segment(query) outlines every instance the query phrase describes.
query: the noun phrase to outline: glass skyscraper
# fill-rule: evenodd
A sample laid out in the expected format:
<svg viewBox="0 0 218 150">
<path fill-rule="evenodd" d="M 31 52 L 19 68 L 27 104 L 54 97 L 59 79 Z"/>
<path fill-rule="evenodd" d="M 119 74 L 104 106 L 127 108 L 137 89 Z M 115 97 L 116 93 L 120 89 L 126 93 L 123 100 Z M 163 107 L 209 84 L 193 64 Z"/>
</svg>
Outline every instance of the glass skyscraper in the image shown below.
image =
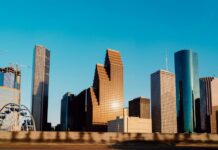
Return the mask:
<svg viewBox="0 0 218 150">
<path fill-rule="evenodd" d="M 32 99 L 32 114 L 35 120 L 36 126 L 36 130 L 39 131 L 43 131 L 47 130 L 47 124 L 48 106 L 48 102 L 49 86 L 49 82 L 50 62 L 50 51 L 44 47 L 42 46 L 35 46 L 34 55 L 34 60 L 33 65 L 34 69 L 33 76 L 33 80 Z"/>
<path fill-rule="evenodd" d="M 200 94 L 199 89 L 199 85 L 198 64 L 198 54 L 189 50 L 182 50 L 175 53 L 175 63 L 176 83 L 176 89 L 177 109 L 177 116 L 178 132 L 181 133 L 185 132 L 186 133 L 191 133 L 195 132 L 197 127 L 196 120 L 196 109 L 195 104 L 196 100 L 199 100 Z"/>
<path fill-rule="evenodd" d="M 116 119 L 117 116 L 122 116 L 123 114 L 124 98 L 123 85 L 123 64 L 120 52 L 115 50 L 108 49 L 106 52 L 105 62 L 103 66 L 103 64 L 97 64 L 96 67 L 93 84 L 90 88 L 81 92 L 76 98 L 77 99 L 76 108 L 78 111 L 76 117 L 80 116 L 79 117 L 76 124 L 80 125 L 85 127 L 83 127 L 86 131 L 90 131 L 107 132 L 107 125 L 108 121 Z"/>
</svg>

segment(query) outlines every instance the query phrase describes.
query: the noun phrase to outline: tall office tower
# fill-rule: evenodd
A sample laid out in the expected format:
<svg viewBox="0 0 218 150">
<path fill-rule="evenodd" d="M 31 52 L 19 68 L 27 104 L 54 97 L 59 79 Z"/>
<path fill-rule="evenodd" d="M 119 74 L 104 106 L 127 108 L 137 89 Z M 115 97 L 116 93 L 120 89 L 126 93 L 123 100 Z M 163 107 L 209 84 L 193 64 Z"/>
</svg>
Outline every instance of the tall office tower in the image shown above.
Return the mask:
<svg viewBox="0 0 218 150">
<path fill-rule="evenodd" d="M 67 93 L 63 96 L 63 97 L 61 101 L 61 116 L 60 121 L 61 119 L 61 130 L 64 131 L 72 131 L 73 129 L 72 125 L 74 120 L 73 121 L 73 116 L 71 115 L 75 114 L 72 112 L 76 109 L 73 108 L 74 104 L 73 104 L 75 100 L 74 95 L 69 92 Z"/>
<path fill-rule="evenodd" d="M 85 130 L 92 131 L 107 131 L 107 123 L 108 121 L 116 119 L 117 116 L 122 116 L 123 114 L 124 97 L 123 90 L 123 65 L 120 53 L 116 51 L 108 49 L 106 53 L 105 63 L 104 65 L 98 64 L 96 66 L 95 75 L 94 77 L 93 86 L 82 92 L 77 97 L 77 102 L 80 107 L 79 113 L 83 116 L 79 118 L 81 119 L 78 123 L 81 127 L 85 126 Z"/>
<path fill-rule="evenodd" d="M 151 119 L 150 106 L 150 100 L 143 97 L 139 97 L 134 99 L 130 101 L 129 102 L 129 116 L 132 117 L 138 117 L 140 118 Z"/>
<path fill-rule="evenodd" d="M 152 118 L 152 122 L 153 132 L 168 133 L 177 133 L 176 109 L 176 99 L 175 80 L 175 76 L 174 74 L 167 71 L 161 70 L 160 70 L 152 74 L 151 75 L 151 102 Z"/>
<path fill-rule="evenodd" d="M 175 53 L 175 62 L 176 82 L 176 88 L 177 108 L 177 114 L 178 132 L 181 133 L 191 133 L 196 132 L 197 127 L 196 120 L 196 115 L 195 106 L 196 102 L 200 97 L 199 86 L 198 65 L 198 54 L 189 50 L 182 50 Z"/>
<path fill-rule="evenodd" d="M 200 99 L 201 117 L 201 128 L 203 132 L 213 133 L 214 134 L 218 133 L 218 78 L 211 77 L 207 77 L 205 78 L 201 78 L 200 81 L 200 93 L 201 97 Z"/>
<path fill-rule="evenodd" d="M 2 107 L 9 103 L 15 103 L 19 105 L 20 103 L 20 91 L 21 77 L 21 73 L 19 69 L 17 68 L 11 67 L 8 67 L 4 68 L 0 68 L 0 111 Z"/>
<path fill-rule="evenodd" d="M 36 126 L 36 130 L 39 131 L 43 131 L 47 130 L 46 128 L 47 124 L 48 106 L 49 83 L 50 60 L 50 51 L 44 47 L 42 46 L 35 46 L 34 55 L 34 61 L 33 68 L 34 66 L 33 79 L 32 99 L 32 114 L 35 120 Z"/>
</svg>

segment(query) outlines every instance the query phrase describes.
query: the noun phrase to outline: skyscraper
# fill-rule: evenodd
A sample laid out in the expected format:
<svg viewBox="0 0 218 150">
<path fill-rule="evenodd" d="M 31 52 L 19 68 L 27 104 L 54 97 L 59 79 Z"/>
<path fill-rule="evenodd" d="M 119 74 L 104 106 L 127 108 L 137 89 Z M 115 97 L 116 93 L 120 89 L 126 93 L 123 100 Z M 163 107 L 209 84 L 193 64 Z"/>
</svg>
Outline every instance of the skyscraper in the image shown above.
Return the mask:
<svg viewBox="0 0 218 150">
<path fill-rule="evenodd" d="M 106 53 L 105 63 L 104 65 L 98 64 L 96 66 L 95 75 L 93 85 L 94 86 L 90 88 L 90 99 L 88 102 L 87 112 L 88 114 L 88 125 L 91 130 L 95 130 L 102 129 L 107 130 L 107 123 L 108 121 L 113 120 L 118 116 L 122 116 L 123 112 L 124 103 L 123 84 L 123 65 L 120 53 L 117 51 L 108 49 Z"/>
<path fill-rule="evenodd" d="M 200 94 L 201 96 L 200 101 L 201 119 L 201 128 L 203 132 L 211 133 L 216 134 L 218 133 L 218 78 L 210 77 L 200 78 Z"/>
<path fill-rule="evenodd" d="M 96 66 L 93 84 L 93 86 L 81 93 L 79 97 L 77 95 L 77 102 L 80 102 L 80 108 L 84 108 L 82 109 L 79 114 L 84 114 L 86 115 L 85 119 L 85 130 L 92 131 L 107 131 L 107 123 L 108 121 L 116 119 L 117 116 L 123 116 L 123 104 L 124 100 L 123 89 L 123 65 L 120 53 L 117 51 L 108 49 L 106 53 L 105 64 L 97 64 Z M 84 122 L 83 118 L 80 123 Z"/>
<path fill-rule="evenodd" d="M 160 70 L 152 74 L 151 74 L 151 98 L 152 122 L 153 132 L 168 133 L 177 133 L 176 108 L 176 101 L 175 80 L 175 76 L 174 74 L 167 71 L 161 70 Z"/>
<path fill-rule="evenodd" d="M 176 88 L 177 108 L 177 114 L 178 132 L 183 133 L 183 132 L 187 133 L 191 133 L 196 131 L 197 126 L 196 121 L 195 105 L 196 101 L 200 98 L 199 87 L 198 63 L 198 54 L 189 50 L 182 50 L 175 53 L 175 62 L 176 82 Z"/>
<path fill-rule="evenodd" d="M 35 46 L 34 55 L 34 61 L 33 65 L 34 69 L 33 76 L 33 80 L 32 99 L 32 114 L 35 120 L 36 126 L 36 130 L 39 131 L 45 131 L 46 129 L 47 124 L 48 106 L 49 83 L 50 60 L 50 51 L 44 47 L 42 46 Z"/>
<path fill-rule="evenodd" d="M 129 102 L 129 116 L 132 117 L 136 117 L 148 119 L 151 119 L 150 106 L 150 100 L 143 97 L 139 97 L 134 99 L 130 101 Z"/>
</svg>

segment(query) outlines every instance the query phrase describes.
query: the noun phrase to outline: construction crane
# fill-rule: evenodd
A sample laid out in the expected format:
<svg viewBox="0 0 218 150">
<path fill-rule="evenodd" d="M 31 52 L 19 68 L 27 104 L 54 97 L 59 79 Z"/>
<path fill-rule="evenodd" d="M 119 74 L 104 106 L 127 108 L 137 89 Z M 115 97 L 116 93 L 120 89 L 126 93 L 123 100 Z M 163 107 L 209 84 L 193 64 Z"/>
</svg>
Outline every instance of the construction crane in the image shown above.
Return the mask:
<svg viewBox="0 0 218 150">
<path fill-rule="evenodd" d="M 9 63 L 9 66 L 13 68 L 17 71 L 21 71 L 21 68 L 25 68 L 29 69 L 33 68 L 27 65 L 16 63 Z"/>
</svg>

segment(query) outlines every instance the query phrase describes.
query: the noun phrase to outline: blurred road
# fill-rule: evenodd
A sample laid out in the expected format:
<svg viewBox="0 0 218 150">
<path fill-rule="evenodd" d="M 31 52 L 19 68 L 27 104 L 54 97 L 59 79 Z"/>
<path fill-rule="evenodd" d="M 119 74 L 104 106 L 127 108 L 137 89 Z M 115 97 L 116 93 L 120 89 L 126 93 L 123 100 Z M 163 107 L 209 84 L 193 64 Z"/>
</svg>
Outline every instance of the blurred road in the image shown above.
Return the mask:
<svg viewBox="0 0 218 150">
<path fill-rule="evenodd" d="M 199 144 L 189 145 L 182 144 L 178 146 L 174 146 L 165 144 L 139 143 L 124 144 L 110 145 L 104 145 L 84 144 L 63 144 L 65 143 L 57 144 L 30 144 L 4 143 L 5 144 L 0 144 L 0 150 L 112 150 L 110 149 L 119 150 L 138 150 L 136 149 L 143 150 L 215 150 L 217 149 L 218 150 L 218 145 L 204 145 L 200 146 Z"/>
</svg>

